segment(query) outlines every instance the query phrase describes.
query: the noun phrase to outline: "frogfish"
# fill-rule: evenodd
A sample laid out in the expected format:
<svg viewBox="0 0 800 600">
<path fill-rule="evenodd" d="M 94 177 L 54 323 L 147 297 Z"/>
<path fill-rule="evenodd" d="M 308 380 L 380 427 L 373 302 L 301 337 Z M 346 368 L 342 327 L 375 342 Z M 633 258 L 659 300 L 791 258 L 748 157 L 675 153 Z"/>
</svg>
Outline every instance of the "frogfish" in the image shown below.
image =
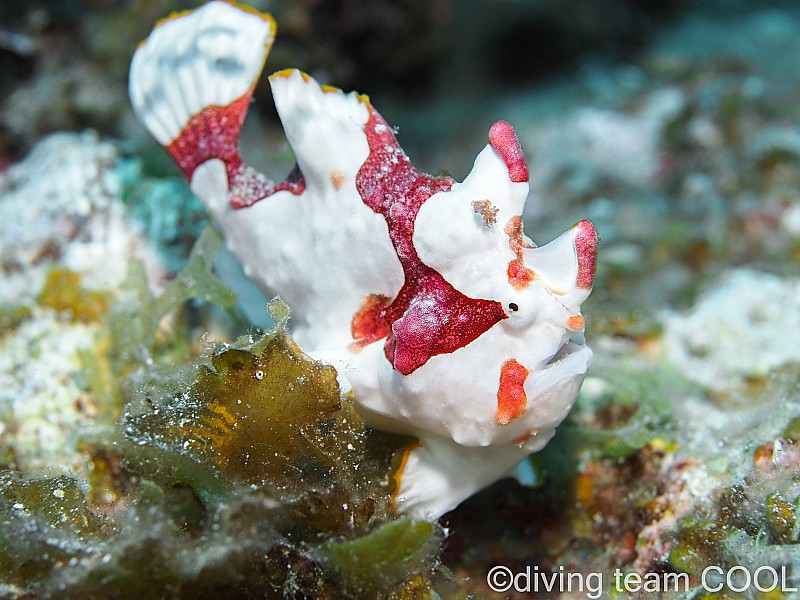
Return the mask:
<svg viewBox="0 0 800 600">
<path fill-rule="evenodd" d="M 274 180 L 242 162 L 237 138 L 276 31 L 273 17 L 235 3 L 213 0 L 195 11 L 179 13 L 159 23 L 133 55 L 128 88 L 135 113 L 159 143 L 165 147 L 222 232 L 247 275 L 269 295 L 279 295 L 292 309 L 294 339 L 312 356 L 334 366 L 370 428 L 415 436 L 419 442 L 407 448 L 394 475 L 393 508 L 415 519 L 436 519 L 477 491 L 511 473 L 519 463 L 548 443 L 576 400 L 593 353 L 585 343 L 582 306 L 593 286 L 598 238 L 592 223 L 583 219 L 547 245 L 538 246 L 523 233 L 522 215 L 529 189 L 529 172 L 516 132 L 508 122 L 497 121 L 488 129 L 488 140 L 464 181 L 418 172 L 396 140 L 395 132 L 364 95 L 321 85 L 299 69 L 282 70 L 269 77 L 276 108 L 297 164 L 284 180 Z"/>
</svg>

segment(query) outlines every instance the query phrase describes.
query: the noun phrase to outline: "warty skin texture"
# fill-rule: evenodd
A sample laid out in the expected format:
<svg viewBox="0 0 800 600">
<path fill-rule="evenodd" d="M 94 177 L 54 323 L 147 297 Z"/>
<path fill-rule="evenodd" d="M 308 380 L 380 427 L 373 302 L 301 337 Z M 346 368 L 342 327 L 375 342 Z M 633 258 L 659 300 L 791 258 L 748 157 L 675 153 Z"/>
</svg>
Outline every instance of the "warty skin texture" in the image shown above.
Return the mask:
<svg viewBox="0 0 800 600">
<path fill-rule="evenodd" d="M 322 86 L 298 70 L 281 71 L 269 77 L 275 103 L 298 166 L 285 181 L 275 182 L 241 163 L 237 135 L 274 34 L 272 18 L 237 5 L 217 1 L 162 22 L 137 51 L 131 67 L 130 94 L 136 114 L 179 164 L 196 195 L 203 201 L 246 271 L 268 294 L 279 294 L 294 310 L 294 337 L 305 351 L 337 368 L 343 388 L 352 389 L 357 406 L 373 428 L 415 435 L 420 443 L 407 450 L 396 475 L 395 508 L 419 519 L 435 519 L 478 490 L 510 472 L 517 463 L 546 444 L 575 401 L 592 355 L 583 337 L 584 319 L 579 311 L 593 284 L 597 238 L 592 224 L 582 220 L 551 243 L 538 248 L 522 232 L 521 216 L 528 193 L 528 171 L 513 127 L 502 121 L 491 126 L 488 142 L 464 182 L 418 173 L 398 144 L 391 129 L 365 96 Z"/>
</svg>

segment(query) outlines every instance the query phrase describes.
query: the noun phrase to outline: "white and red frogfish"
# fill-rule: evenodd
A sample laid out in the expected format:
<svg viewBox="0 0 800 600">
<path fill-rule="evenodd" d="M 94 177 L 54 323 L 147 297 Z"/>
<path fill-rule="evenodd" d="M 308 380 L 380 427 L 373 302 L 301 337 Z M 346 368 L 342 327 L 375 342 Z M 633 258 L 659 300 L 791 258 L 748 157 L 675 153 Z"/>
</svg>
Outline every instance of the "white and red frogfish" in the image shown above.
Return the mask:
<svg viewBox="0 0 800 600">
<path fill-rule="evenodd" d="M 361 413 L 372 428 L 417 436 L 419 443 L 407 449 L 396 475 L 395 508 L 417 519 L 436 519 L 476 491 L 509 474 L 519 462 L 545 446 L 576 400 L 592 354 L 585 342 L 581 306 L 591 291 L 595 272 L 597 235 L 590 221 L 580 221 L 549 244 L 537 247 L 523 232 L 521 216 L 529 189 L 529 173 L 514 129 L 502 120 L 490 126 L 487 143 L 464 182 L 418 172 L 398 144 L 393 131 L 365 96 L 323 86 L 300 70 L 283 70 L 269 77 L 275 104 L 297 164 L 285 180 L 275 182 L 242 162 L 237 140 L 257 80 L 274 37 L 273 18 L 237 4 L 213 0 L 194 12 L 180 13 L 160 23 L 135 53 L 130 70 L 130 95 L 135 112 L 156 139 L 166 147 L 221 229 L 247 274 L 270 295 L 278 294 L 292 308 L 295 340 L 312 355 L 337 367 L 341 385 L 348 386 Z"/>
</svg>

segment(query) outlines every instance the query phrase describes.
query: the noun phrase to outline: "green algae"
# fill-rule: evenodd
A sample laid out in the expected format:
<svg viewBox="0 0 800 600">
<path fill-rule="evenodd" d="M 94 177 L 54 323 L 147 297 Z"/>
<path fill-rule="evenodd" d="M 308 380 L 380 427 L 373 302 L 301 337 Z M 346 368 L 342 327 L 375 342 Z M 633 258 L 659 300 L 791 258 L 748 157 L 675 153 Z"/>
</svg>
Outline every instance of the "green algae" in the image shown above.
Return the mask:
<svg viewBox="0 0 800 600">
<path fill-rule="evenodd" d="M 706 521 L 701 519 L 684 524 L 668 557 L 668 564 L 678 572 L 686 572 L 699 581 L 704 568 L 713 564 L 722 564 L 722 543 L 726 536 L 726 529 L 712 520 Z"/>
<path fill-rule="evenodd" d="M 152 309 L 154 313 L 151 323 L 162 316 L 177 308 L 189 299 L 198 299 L 207 303 L 229 308 L 235 304 L 235 295 L 212 273 L 213 262 L 222 242 L 222 236 L 217 230 L 211 227 L 206 227 L 196 241 L 185 267 L 163 292 L 153 300 Z"/>
<path fill-rule="evenodd" d="M 102 536 L 109 533 L 109 523 L 92 511 L 77 480 L 64 475 L 48 478 L 27 478 L 13 471 L 0 472 L 0 573 L 4 574 L 0 583 L 20 585 L 58 575 L 58 571 L 63 565 L 82 560 L 91 555 L 91 548 L 84 542 L 96 536 Z"/>
<path fill-rule="evenodd" d="M 657 440 L 660 445 L 670 444 L 674 436 L 673 428 L 672 399 L 678 395 L 690 393 L 693 387 L 679 372 L 663 364 L 646 371 L 637 365 L 618 364 L 604 373 L 608 391 L 600 398 L 579 397 L 578 410 L 559 429 L 559 439 L 554 442 L 572 447 L 574 451 L 583 451 L 600 458 L 624 459 L 630 457 L 648 444 Z M 581 413 L 593 415 L 589 422 Z"/>
<path fill-rule="evenodd" d="M 716 502 L 704 511 L 683 519 L 677 524 L 668 561 L 672 568 L 687 572 L 697 580 L 708 565 L 721 565 L 723 569 L 744 566 L 752 572 L 760 567 L 787 566 L 790 570 L 800 564 L 800 547 L 798 543 L 798 506 L 800 499 L 797 476 L 797 450 L 795 441 L 779 437 L 755 450 L 753 468 L 726 488 L 718 490 Z M 784 431 L 787 435 L 796 433 L 797 419 L 791 419 Z M 775 458 L 775 444 L 780 448 L 780 459 Z"/>
<path fill-rule="evenodd" d="M 315 490 L 318 503 L 327 484 L 345 484 L 353 477 L 364 448 L 365 426 L 350 403 L 343 404 L 334 369 L 311 360 L 298 349 L 281 324 L 252 343 L 248 336 L 213 353 L 208 364 L 200 364 L 181 375 L 183 383 L 171 382 L 170 389 L 160 398 L 158 389 L 143 389 L 144 398 L 134 398 L 125 417 L 125 436 L 134 442 L 137 456 L 147 451 L 155 454 L 146 460 L 138 459 L 139 464 L 154 464 L 161 470 L 173 465 L 166 478 L 192 484 L 200 497 L 213 498 L 234 483 L 242 483 L 259 488 L 266 487 L 286 498 L 296 498 L 307 490 Z M 146 411 L 137 414 L 136 403 Z M 159 461 L 154 460 L 157 453 L 163 453 Z"/>
<path fill-rule="evenodd" d="M 212 263 L 222 239 L 210 228 L 198 240 L 183 271 L 157 296 L 150 291 L 142 264 L 132 261 L 122 294 L 96 318 L 101 327 L 96 348 L 81 352 L 82 384 L 97 412 L 79 434 L 78 449 L 87 457 L 80 480 L 63 475 L 30 477 L 11 471 L 0 471 L 0 597 L 96 597 L 207 598 L 362 597 L 365 589 L 374 597 L 436 598 L 432 582 L 442 573 L 438 560 L 442 531 L 436 525 L 412 523 L 392 516 L 387 478 L 393 452 L 405 441 L 368 431 L 349 397 L 341 394 L 334 369 L 308 358 L 288 335 L 289 308 L 277 299 L 267 308 L 276 325 L 272 330 L 209 346 L 199 357 L 188 339 L 197 335 L 183 313 L 191 301 L 230 308 L 236 298 L 215 278 Z M 379 562 L 382 575 L 367 575 L 367 557 Z"/>
<path fill-rule="evenodd" d="M 770 535 L 776 544 L 787 544 L 797 540 L 795 534 L 796 526 L 795 503 L 791 502 L 786 499 L 778 492 L 774 492 L 767 497 L 766 502 L 766 519 Z"/>
<path fill-rule="evenodd" d="M 334 368 L 308 361 L 286 336 L 278 337 L 258 356 L 239 350 L 230 349 L 212 358 L 213 370 L 207 367 L 201 370 L 196 387 L 203 407 L 198 416 L 196 429 L 190 429 L 191 434 L 198 434 L 195 439 L 187 440 L 189 449 L 210 456 L 215 466 L 248 483 L 262 484 L 266 481 L 281 481 L 282 485 L 304 487 L 308 482 L 322 479 L 335 467 L 336 457 L 330 446 L 336 443 L 332 433 L 338 429 L 333 419 L 342 407 Z"/>
<path fill-rule="evenodd" d="M 235 303 L 235 295 L 213 274 L 213 261 L 222 242 L 221 234 L 213 227 L 207 227 L 196 241 L 185 268 L 167 285 L 162 293 L 156 296 L 150 291 L 143 265 L 140 261 L 131 261 L 121 298 L 110 312 L 109 333 L 113 343 L 111 354 L 115 373 L 122 374 L 134 367 L 144 364 L 162 354 L 167 361 L 179 359 L 185 347 L 180 343 L 180 336 L 171 336 L 160 326 L 165 317 L 185 305 L 188 300 L 199 300 L 208 304 L 231 309 Z"/>
<path fill-rule="evenodd" d="M 435 525 L 427 522 L 413 522 L 405 517 L 384 524 L 360 538 L 352 540 L 329 540 L 317 550 L 317 556 L 338 574 L 342 583 L 349 592 L 358 597 L 373 597 L 383 590 L 394 588 L 406 581 L 410 589 L 419 586 L 419 580 L 409 574 L 423 573 L 432 569 L 428 561 L 433 547 L 438 543 L 439 533 Z M 421 597 L 428 591 L 424 587 L 418 591 Z"/>
<path fill-rule="evenodd" d="M 245 598 L 290 596 L 359 597 L 365 588 L 377 597 L 406 591 L 416 597 L 429 588 L 442 533 L 433 525 L 391 520 L 387 488 L 381 483 L 389 462 L 380 453 L 371 456 L 365 426 L 347 397 L 341 397 L 333 368 L 311 360 L 300 351 L 285 331 L 286 308 L 276 303 L 271 312 L 280 318 L 277 327 L 257 339 L 247 335 L 234 343 L 221 345 L 206 359 L 169 379 L 169 386 L 142 387 L 130 398 L 122 424 L 125 438 L 113 445 L 124 468 L 126 495 L 132 506 L 125 514 L 125 535 L 111 541 L 103 576 L 112 589 L 129 585 L 144 595 L 157 595 L 168 587 L 190 597 L 211 597 L 222 592 Z M 367 553 L 378 557 L 383 575 L 370 577 L 356 590 Z M 140 575 L 134 583 L 126 579 L 133 571 Z"/>
</svg>

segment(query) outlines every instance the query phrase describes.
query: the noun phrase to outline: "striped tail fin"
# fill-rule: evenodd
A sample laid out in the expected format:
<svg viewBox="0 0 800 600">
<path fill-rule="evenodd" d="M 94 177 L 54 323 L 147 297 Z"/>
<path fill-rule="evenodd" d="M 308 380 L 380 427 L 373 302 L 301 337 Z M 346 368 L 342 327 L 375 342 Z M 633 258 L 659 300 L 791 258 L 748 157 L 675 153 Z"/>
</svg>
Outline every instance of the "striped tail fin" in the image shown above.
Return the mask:
<svg viewBox="0 0 800 600">
<path fill-rule="evenodd" d="M 239 136 L 255 86 L 274 38 L 275 24 L 271 17 L 240 5 L 216 0 L 195 11 L 178 13 L 161 22 L 137 50 L 132 60 L 129 82 L 129 92 L 134 111 L 158 142 L 165 146 L 191 185 L 194 192 L 207 203 L 218 203 L 220 194 L 236 208 L 249 205 L 282 189 L 300 194 L 304 187 L 302 175 L 296 170 L 284 182 L 276 183 L 242 163 L 238 145 Z M 225 168 L 203 170 L 202 176 L 194 177 L 199 166 L 213 159 L 221 161 Z"/>
</svg>

